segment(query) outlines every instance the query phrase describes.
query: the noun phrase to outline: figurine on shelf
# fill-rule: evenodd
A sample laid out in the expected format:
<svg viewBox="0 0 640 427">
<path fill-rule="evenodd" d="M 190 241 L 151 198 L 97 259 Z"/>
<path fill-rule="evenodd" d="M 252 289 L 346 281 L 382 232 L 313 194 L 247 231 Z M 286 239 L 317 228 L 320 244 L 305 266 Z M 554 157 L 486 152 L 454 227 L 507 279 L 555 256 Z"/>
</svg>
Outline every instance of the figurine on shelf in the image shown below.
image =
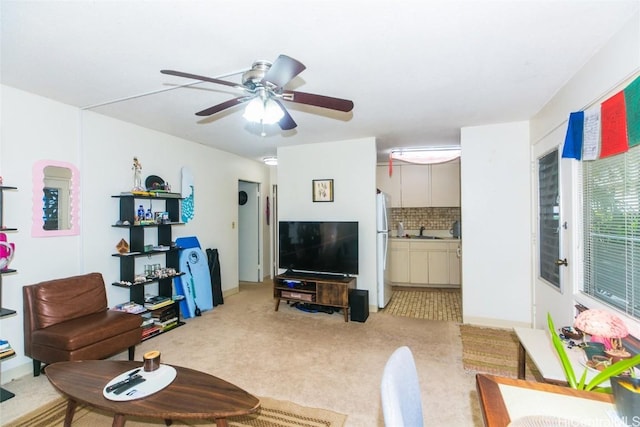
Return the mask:
<svg viewBox="0 0 640 427">
<path fill-rule="evenodd" d="M 142 166 L 137 157 L 133 157 L 133 164 L 132 169 L 134 172 L 134 184 L 132 190 L 133 191 L 142 191 L 146 190 L 142 187 L 142 179 L 141 174 L 142 170 Z"/>
</svg>

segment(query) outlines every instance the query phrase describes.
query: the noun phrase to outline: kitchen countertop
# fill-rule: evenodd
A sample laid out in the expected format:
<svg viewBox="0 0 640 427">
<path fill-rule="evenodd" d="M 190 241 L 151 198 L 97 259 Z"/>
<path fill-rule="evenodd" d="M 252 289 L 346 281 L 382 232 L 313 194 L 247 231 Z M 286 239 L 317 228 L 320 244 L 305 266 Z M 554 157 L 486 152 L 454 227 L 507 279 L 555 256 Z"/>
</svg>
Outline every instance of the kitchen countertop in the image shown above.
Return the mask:
<svg viewBox="0 0 640 427">
<path fill-rule="evenodd" d="M 411 235 L 410 237 L 390 237 L 390 240 L 399 241 L 423 242 L 457 242 L 461 241 L 461 239 L 450 237 L 444 237 L 428 238 L 415 236 Z"/>
<path fill-rule="evenodd" d="M 405 229 L 405 237 L 398 237 L 396 230 L 390 231 L 390 239 L 396 240 L 417 241 L 447 241 L 449 242 L 454 241 L 456 242 L 461 240 L 453 237 L 448 229 L 426 229 L 422 232 L 423 237 L 419 237 L 420 232 L 416 229 Z"/>
</svg>

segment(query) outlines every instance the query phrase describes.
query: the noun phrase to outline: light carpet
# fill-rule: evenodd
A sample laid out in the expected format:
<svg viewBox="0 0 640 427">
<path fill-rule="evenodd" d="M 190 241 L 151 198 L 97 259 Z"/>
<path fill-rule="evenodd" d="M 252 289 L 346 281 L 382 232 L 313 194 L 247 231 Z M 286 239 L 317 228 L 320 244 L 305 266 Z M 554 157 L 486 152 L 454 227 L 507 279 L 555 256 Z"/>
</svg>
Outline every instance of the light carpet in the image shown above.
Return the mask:
<svg viewBox="0 0 640 427">
<path fill-rule="evenodd" d="M 257 396 L 266 396 L 315 408 L 324 408 L 348 415 L 344 427 L 383 427 L 380 399 L 380 382 L 385 363 L 396 348 L 405 345 L 412 349 L 418 370 L 425 419 L 432 426 L 482 426 L 474 376 L 463 370 L 459 324 L 451 321 L 437 321 L 390 315 L 384 312 L 371 312 L 366 322 L 345 322 L 341 313 L 328 314 L 303 312 L 284 303 L 275 312 L 272 284 L 241 284 L 241 292 L 225 297 L 225 303 L 195 318 L 185 319 L 186 325 L 141 343 L 136 349 L 137 361 L 146 351 L 161 350 L 163 363 L 184 366 L 219 377 Z M 44 374 L 38 377 L 27 375 L 3 385 L 17 396 L 0 404 L 0 425 L 11 422 L 43 404 L 59 397 Z M 112 359 L 127 360 L 126 350 Z"/>
<path fill-rule="evenodd" d="M 304 407 L 288 401 L 284 401 L 268 398 L 260 398 L 261 406 L 258 412 L 252 415 L 228 418 L 229 426 L 234 427 L 342 427 L 346 419 L 346 415 L 323 409 Z M 60 398 L 6 425 L 6 427 L 53 427 L 63 425 L 67 403 L 66 399 Z M 110 425 L 113 418 L 113 414 L 82 405 L 78 407 L 74 416 L 73 427 L 88 427 Z M 163 420 L 143 419 L 135 417 L 127 417 L 126 425 L 130 427 L 166 426 Z M 214 421 L 202 420 L 190 420 L 186 422 L 174 419 L 173 426 L 199 426 L 214 425 Z"/>
<path fill-rule="evenodd" d="M 513 331 L 508 329 L 488 328 L 469 325 L 460 325 L 460 329 L 463 351 L 462 360 L 465 371 L 473 373 L 486 373 L 513 378 L 517 378 L 518 347 L 519 343 L 517 337 Z M 527 380 L 536 381 L 543 381 L 539 372 L 527 355 L 525 375 Z"/>
</svg>

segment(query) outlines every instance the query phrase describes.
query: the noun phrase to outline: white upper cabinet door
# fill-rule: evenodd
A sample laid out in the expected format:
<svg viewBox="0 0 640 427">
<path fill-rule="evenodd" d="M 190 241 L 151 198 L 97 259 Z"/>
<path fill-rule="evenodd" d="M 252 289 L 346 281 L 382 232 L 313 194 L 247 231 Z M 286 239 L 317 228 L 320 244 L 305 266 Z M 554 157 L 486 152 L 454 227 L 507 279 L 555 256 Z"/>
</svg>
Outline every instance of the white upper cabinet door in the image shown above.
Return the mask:
<svg viewBox="0 0 640 427">
<path fill-rule="evenodd" d="M 430 206 L 437 207 L 460 207 L 460 164 L 459 160 L 449 162 L 440 164 L 435 164 L 431 165 L 431 202 Z"/>
<path fill-rule="evenodd" d="M 401 168 L 394 165 L 392 175 L 390 178 L 388 165 L 378 165 L 376 171 L 376 182 L 377 188 L 391 196 L 391 207 L 402 207 L 401 178 Z"/>
<path fill-rule="evenodd" d="M 402 207 L 426 207 L 431 206 L 430 202 L 431 196 L 431 188 L 430 169 L 428 165 L 402 165 L 401 169 L 402 199 Z"/>
</svg>

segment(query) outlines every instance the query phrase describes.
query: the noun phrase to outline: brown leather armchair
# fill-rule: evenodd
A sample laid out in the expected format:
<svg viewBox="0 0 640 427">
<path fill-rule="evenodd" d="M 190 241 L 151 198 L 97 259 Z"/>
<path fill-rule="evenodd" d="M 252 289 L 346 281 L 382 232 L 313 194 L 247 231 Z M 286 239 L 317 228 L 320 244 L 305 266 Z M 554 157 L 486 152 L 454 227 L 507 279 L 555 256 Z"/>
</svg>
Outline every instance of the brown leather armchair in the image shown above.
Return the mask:
<svg viewBox="0 0 640 427">
<path fill-rule="evenodd" d="M 135 355 L 135 345 L 141 342 L 141 317 L 133 314 L 108 310 L 104 280 L 100 273 L 91 273 L 83 275 L 48 281 L 23 287 L 24 325 L 24 353 L 33 359 L 33 376 L 39 376 L 42 362 L 46 364 L 63 361 L 102 359 L 114 355 L 128 349 L 129 360 L 133 360 Z"/>
</svg>

